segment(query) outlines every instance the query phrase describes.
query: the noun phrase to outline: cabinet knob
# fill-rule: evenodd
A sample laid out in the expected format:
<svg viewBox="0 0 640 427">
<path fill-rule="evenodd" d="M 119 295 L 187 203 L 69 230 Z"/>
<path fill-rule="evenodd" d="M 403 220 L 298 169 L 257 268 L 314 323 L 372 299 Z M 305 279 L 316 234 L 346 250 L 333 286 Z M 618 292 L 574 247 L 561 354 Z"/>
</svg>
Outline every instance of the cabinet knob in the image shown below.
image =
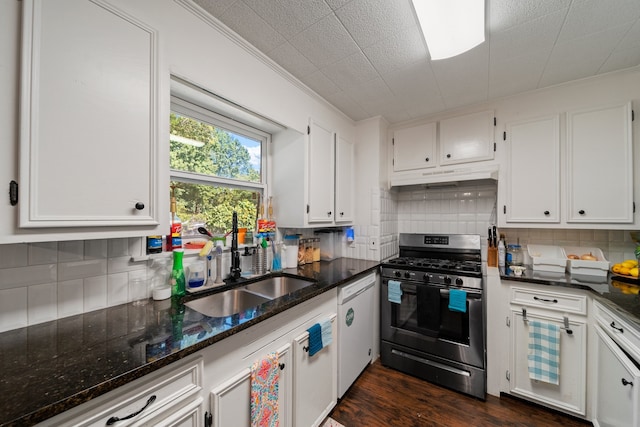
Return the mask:
<svg viewBox="0 0 640 427">
<path fill-rule="evenodd" d="M 344 212 L 340 212 L 340 216 L 344 216 Z"/>
<path fill-rule="evenodd" d="M 138 202 L 135 204 L 135 208 L 138 210 L 143 210 L 145 206 L 144 203 L 140 202 Z"/>
<path fill-rule="evenodd" d="M 426 157 L 425 160 L 425 162 L 429 162 L 430 158 L 429 160 L 429 157 Z"/>
<path fill-rule="evenodd" d="M 577 212 L 581 215 L 584 215 L 585 213 L 585 211 L 584 210 L 580 210 Z"/>
<path fill-rule="evenodd" d="M 547 209 L 545 212 L 544 210 L 544 215 L 548 216 L 550 213 Z"/>
<path fill-rule="evenodd" d="M 330 216 L 331 218 L 332 212 L 332 211 L 330 211 L 327 213 L 329 218 Z"/>
<path fill-rule="evenodd" d="M 451 154 L 447 154 L 446 156 L 447 158 L 451 158 Z"/>
<path fill-rule="evenodd" d="M 633 382 L 629 381 L 624 378 L 622 378 L 621 381 L 623 386 L 625 386 L 629 385 L 633 386 Z"/>
</svg>

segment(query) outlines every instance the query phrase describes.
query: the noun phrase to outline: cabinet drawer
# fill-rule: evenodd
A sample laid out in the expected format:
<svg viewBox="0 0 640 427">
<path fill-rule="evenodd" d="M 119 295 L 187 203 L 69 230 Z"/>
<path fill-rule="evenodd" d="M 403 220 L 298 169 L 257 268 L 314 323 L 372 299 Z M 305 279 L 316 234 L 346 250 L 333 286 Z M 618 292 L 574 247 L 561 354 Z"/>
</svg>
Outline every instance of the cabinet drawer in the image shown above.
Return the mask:
<svg viewBox="0 0 640 427">
<path fill-rule="evenodd" d="M 597 302 L 594 302 L 594 315 L 597 323 L 608 335 L 628 352 L 631 353 L 636 360 L 640 361 L 640 331 L 629 322 L 625 320 L 620 316 Z"/>
<path fill-rule="evenodd" d="M 544 290 L 537 290 L 514 287 L 511 290 L 511 303 L 532 307 L 537 307 L 557 311 L 586 315 L 587 311 L 587 299 L 586 295 L 577 295 L 561 293 Z"/>
<path fill-rule="evenodd" d="M 116 416 L 119 420 L 110 424 L 119 427 L 136 425 L 153 417 L 158 417 L 163 411 L 176 410 L 192 401 L 194 396 L 201 390 L 202 359 L 199 357 L 182 363 L 178 362 L 106 394 L 47 421 L 42 425 L 53 426 L 76 426 L 80 427 L 97 426 L 104 427 L 111 418 Z M 139 415 L 126 419 L 124 418 L 139 411 Z"/>
</svg>

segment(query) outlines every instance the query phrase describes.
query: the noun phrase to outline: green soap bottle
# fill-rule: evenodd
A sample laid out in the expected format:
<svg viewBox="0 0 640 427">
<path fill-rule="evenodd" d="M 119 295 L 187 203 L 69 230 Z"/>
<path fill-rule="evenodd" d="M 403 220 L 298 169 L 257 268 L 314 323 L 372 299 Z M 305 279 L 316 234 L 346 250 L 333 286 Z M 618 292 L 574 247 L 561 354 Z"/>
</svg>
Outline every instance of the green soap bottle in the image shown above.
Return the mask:
<svg viewBox="0 0 640 427">
<path fill-rule="evenodd" d="M 171 277 L 171 295 L 173 299 L 182 298 L 185 294 L 185 276 L 183 266 L 183 259 L 184 249 L 175 249 L 173 252 L 173 265 Z"/>
</svg>

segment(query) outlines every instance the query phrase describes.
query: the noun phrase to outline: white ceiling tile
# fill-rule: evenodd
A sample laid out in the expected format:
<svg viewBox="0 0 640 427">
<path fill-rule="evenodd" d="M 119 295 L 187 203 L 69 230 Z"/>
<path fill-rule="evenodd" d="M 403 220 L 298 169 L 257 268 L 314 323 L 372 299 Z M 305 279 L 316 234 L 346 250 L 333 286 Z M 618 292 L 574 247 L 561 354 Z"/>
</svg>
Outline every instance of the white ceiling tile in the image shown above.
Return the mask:
<svg viewBox="0 0 640 427">
<path fill-rule="evenodd" d="M 334 15 L 329 15 L 324 18 L 291 39 L 290 41 L 293 46 L 300 51 L 315 65 L 320 69 L 350 55 L 359 50 L 358 47 L 349 34 Z"/>
<path fill-rule="evenodd" d="M 342 7 L 346 4 L 353 0 L 325 0 L 328 5 L 333 9 L 331 10 L 336 10 Z"/>
<path fill-rule="evenodd" d="M 289 39 L 306 28 L 332 12 L 331 8 L 322 0 L 290 1 L 292 0 L 272 0 L 268 1 L 260 0 L 242 0 L 277 31 L 287 39 Z"/>
<path fill-rule="evenodd" d="M 569 8 L 571 0 L 533 0 L 529 1 L 517 0 L 489 0 L 485 3 L 487 4 L 488 25 L 491 32 L 498 31 L 502 31 L 511 27 L 555 12 L 561 10 L 565 10 Z"/>
<path fill-rule="evenodd" d="M 348 96 L 345 92 L 341 91 L 328 95 L 324 98 L 347 115 L 353 120 L 362 120 L 371 117 L 361 106 Z"/>
<path fill-rule="evenodd" d="M 420 61 L 410 66 L 385 74 L 382 76 L 386 84 L 396 97 L 408 103 L 412 106 L 427 99 L 433 99 L 439 101 L 440 106 L 444 106 L 439 92 L 438 85 L 430 65 L 427 61 Z"/>
<path fill-rule="evenodd" d="M 313 64 L 303 55 L 289 43 L 286 42 L 269 52 L 269 57 L 289 72 L 295 76 L 301 79 L 305 76 L 317 71 L 317 67 Z"/>
<path fill-rule="evenodd" d="M 362 49 L 390 35 L 416 23 L 416 21 L 410 0 L 354 0 L 336 11 L 336 14 L 347 30 Z"/>
<path fill-rule="evenodd" d="M 496 98 L 526 91 L 536 89 L 546 64 L 551 48 L 548 49 L 528 52 L 519 56 L 513 57 L 500 61 L 494 60 L 493 55 L 490 62 L 489 75 L 489 98 Z"/>
<path fill-rule="evenodd" d="M 640 47 L 619 50 L 615 50 L 599 70 L 598 73 L 603 73 L 636 66 L 640 64 Z"/>
<path fill-rule="evenodd" d="M 552 85 L 567 81 L 594 75 L 606 61 L 611 52 L 627 32 L 632 24 L 628 24 L 603 31 L 580 38 L 557 44 L 552 52 L 540 83 L 541 87 Z"/>
<path fill-rule="evenodd" d="M 561 32 L 558 41 L 563 42 L 608 29 L 612 27 L 618 26 L 623 23 L 637 20 L 640 16 L 640 1 L 636 0 L 574 0 L 571 5 Z"/>
<path fill-rule="evenodd" d="M 445 104 L 449 108 L 460 105 L 461 100 L 468 100 L 469 103 L 473 103 L 486 100 L 488 95 L 488 71 L 489 67 L 488 54 L 489 48 L 486 42 L 477 47 L 456 57 L 435 61 L 431 61 L 431 65 L 436 78 Z"/>
<path fill-rule="evenodd" d="M 231 5 L 240 0 L 194 0 L 195 3 L 199 5 L 210 13 L 214 16 L 221 16 Z"/>
<path fill-rule="evenodd" d="M 285 39 L 270 26 L 250 8 L 240 1 L 228 8 L 221 18 L 222 22 L 245 39 L 263 52 L 268 52 L 279 45 L 285 42 Z"/>
<path fill-rule="evenodd" d="M 522 55 L 532 51 L 538 51 L 545 48 L 549 53 L 555 43 L 563 22 L 565 14 L 564 11 L 558 11 L 550 14 L 542 18 L 538 18 L 512 27 L 506 30 L 492 33 L 490 39 L 490 55 L 491 61 L 495 60 L 500 61 L 513 57 Z"/>
<path fill-rule="evenodd" d="M 427 51 L 418 25 L 396 32 L 392 37 L 386 38 L 364 49 L 365 54 L 373 66 L 381 74 L 389 73 L 394 70 L 402 68 L 417 61 L 427 58 Z"/>
<path fill-rule="evenodd" d="M 332 81 L 319 70 L 315 72 L 308 75 L 301 79 L 303 83 L 316 92 L 325 96 L 340 91 L 340 88 Z"/>
<path fill-rule="evenodd" d="M 616 45 L 616 50 L 620 50 L 632 48 L 640 46 L 640 18 L 632 27 L 627 33 L 623 39 L 617 47 Z"/>
<path fill-rule="evenodd" d="M 371 65 L 368 60 L 362 52 L 357 52 L 320 70 L 342 90 L 347 90 L 353 86 L 357 86 L 378 76 L 375 69 Z"/>
</svg>

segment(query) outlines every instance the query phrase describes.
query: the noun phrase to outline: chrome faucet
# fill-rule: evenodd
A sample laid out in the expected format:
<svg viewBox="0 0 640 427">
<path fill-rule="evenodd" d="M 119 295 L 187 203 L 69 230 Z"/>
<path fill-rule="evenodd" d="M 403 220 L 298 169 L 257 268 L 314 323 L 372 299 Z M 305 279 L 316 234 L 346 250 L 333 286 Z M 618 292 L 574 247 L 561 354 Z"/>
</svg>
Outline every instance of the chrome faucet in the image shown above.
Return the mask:
<svg viewBox="0 0 640 427">
<path fill-rule="evenodd" d="M 234 281 L 240 279 L 241 275 L 240 260 L 240 255 L 238 249 L 238 226 L 237 213 L 234 210 L 232 218 L 232 232 L 231 255 L 231 264 L 230 271 L 229 280 Z"/>
</svg>

